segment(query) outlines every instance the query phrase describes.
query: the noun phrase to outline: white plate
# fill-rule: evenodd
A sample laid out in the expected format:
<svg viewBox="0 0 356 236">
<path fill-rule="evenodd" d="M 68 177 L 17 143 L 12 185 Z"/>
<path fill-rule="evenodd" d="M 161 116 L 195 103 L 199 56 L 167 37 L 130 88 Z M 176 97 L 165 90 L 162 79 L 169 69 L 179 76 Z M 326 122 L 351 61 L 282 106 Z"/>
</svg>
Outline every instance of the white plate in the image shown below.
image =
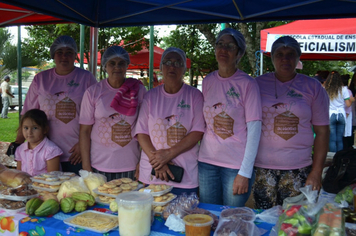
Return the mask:
<svg viewBox="0 0 356 236">
<path fill-rule="evenodd" d="M 100 201 L 100 199 L 101 198 L 97 197 L 95 199 L 96 202 L 103 205 L 110 206 L 110 203 Z"/>
<path fill-rule="evenodd" d="M 143 192 L 147 192 L 151 193 L 152 196 L 160 196 L 165 194 L 169 192 L 173 189 L 173 186 L 169 186 L 168 188 L 162 191 L 157 192 L 153 192 L 151 189 L 145 188 L 144 188 Z M 149 191 L 150 190 L 152 191 Z"/>
<path fill-rule="evenodd" d="M 0 210 L 1 210 L 5 211 L 7 215 L 14 215 L 18 213 L 19 212 L 23 212 L 21 211 L 25 212 L 26 208 L 25 206 L 17 209 L 12 209 L 0 208 Z"/>
<path fill-rule="evenodd" d="M 6 195 L 0 194 L 0 199 L 12 200 L 15 201 L 25 201 L 32 198 L 40 196 L 39 195 L 38 193 L 34 195 L 22 196 Z"/>
<path fill-rule="evenodd" d="M 99 233 L 106 233 L 118 227 L 118 225 L 117 225 L 114 227 L 108 229 L 98 230 L 92 228 L 79 225 L 71 223 L 70 222 L 71 220 L 80 215 L 90 212 L 101 215 L 104 215 L 108 217 L 112 217 L 118 220 L 118 216 L 116 215 L 112 215 L 96 211 L 91 210 L 87 210 L 78 214 L 63 220 L 64 223 L 71 226 L 79 228 L 88 230 Z"/>
<path fill-rule="evenodd" d="M 41 187 L 36 186 L 32 185 L 33 188 L 38 191 L 42 191 L 53 192 L 57 192 L 59 189 L 59 187 L 54 189 Z"/>
<path fill-rule="evenodd" d="M 163 202 L 157 202 L 153 201 L 152 204 L 154 206 L 163 206 L 167 204 L 173 200 L 178 196 L 176 195 L 174 195 L 174 196 L 171 200 Z"/>
<path fill-rule="evenodd" d="M 51 185 L 58 185 L 62 184 L 65 180 L 53 181 L 48 181 L 36 179 L 32 177 L 31 179 L 34 183 L 35 182 Z"/>
</svg>

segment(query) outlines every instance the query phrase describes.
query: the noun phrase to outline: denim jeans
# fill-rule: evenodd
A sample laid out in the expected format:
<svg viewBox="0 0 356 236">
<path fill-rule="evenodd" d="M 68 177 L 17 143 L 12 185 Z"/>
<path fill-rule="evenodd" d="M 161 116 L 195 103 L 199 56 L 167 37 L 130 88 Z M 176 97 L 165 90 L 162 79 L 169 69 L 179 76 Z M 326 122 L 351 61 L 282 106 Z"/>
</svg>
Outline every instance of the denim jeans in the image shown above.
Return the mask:
<svg viewBox="0 0 356 236">
<path fill-rule="evenodd" d="M 339 114 L 332 114 L 330 118 L 330 132 L 329 147 L 329 151 L 331 152 L 335 152 L 339 151 L 343 149 L 343 137 L 345 129 L 345 118 L 343 114 L 341 113 L 337 113 Z"/>
<path fill-rule="evenodd" d="M 255 178 L 255 173 L 253 170 L 253 174 L 249 180 L 248 192 L 244 194 L 238 195 L 233 195 L 233 183 L 235 178 L 239 171 L 238 169 L 232 169 L 208 164 L 202 162 L 198 162 L 199 176 L 199 194 L 200 202 L 214 204 L 232 206 L 239 207 L 243 207 L 248 199 L 250 195 L 252 186 Z"/>
<path fill-rule="evenodd" d="M 8 114 L 9 102 L 9 97 L 2 97 L 3 108 L 1 114 L 1 118 L 8 118 Z"/>
</svg>

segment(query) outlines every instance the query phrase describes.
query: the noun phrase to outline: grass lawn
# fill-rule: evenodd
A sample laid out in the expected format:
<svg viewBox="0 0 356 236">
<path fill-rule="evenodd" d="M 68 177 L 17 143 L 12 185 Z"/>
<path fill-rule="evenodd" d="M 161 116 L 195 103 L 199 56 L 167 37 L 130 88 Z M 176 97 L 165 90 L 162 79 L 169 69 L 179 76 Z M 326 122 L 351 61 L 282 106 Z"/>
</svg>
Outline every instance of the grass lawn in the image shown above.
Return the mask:
<svg viewBox="0 0 356 236">
<path fill-rule="evenodd" d="M 18 111 L 14 112 L 9 112 L 8 115 L 9 119 L 4 119 L 0 118 L 0 141 L 3 142 L 11 142 L 15 141 L 17 133 L 17 131 L 19 123 L 19 115 Z"/>
</svg>

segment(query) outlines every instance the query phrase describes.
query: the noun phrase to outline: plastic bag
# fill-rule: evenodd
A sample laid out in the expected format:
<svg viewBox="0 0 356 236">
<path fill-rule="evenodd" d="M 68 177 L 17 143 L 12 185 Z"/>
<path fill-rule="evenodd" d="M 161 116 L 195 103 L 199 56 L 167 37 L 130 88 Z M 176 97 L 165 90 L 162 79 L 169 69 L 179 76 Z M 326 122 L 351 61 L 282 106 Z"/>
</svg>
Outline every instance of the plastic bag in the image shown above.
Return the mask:
<svg viewBox="0 0 356 236">
<path fill-rule="evenodd" d="M 103 175 L 98 173 L 89 172 L 85 170 L 80 170 L 79 172 L 80 176 L 84 179 L 84 181 L 90 192 L 94 197 L 97 197 L 97 194 L 94 192 L 92 191 L 101 185 L 103 185 L 107 180 L 106 176 Z"/>
<path fill-rule="evenodd" d="M 278 205 L 266 210 L 259 214 L 256 214 L 256 219 L 260 219 L 262 221 L 266 222 L 270 224 L 276 224 L 278 221 L 279 217 L 283 212 L 282 206 Z"/>
<path fill-rule="evenodd" d="M 353 198 L 354 194 L 353 195 L 352 187 L 350 186 L 346 186 L 345 188 L 340 191 L 340 192 L 336 194 L 334 201 L 339 204 L 341 204 L 343 201 L 348 203 L 349 204 L 353 202 Z M 348 207 L 348 206 L 349 205 L 345 206 Z"/>
<path fill-rule="evenodd" d="M 245 207 L 238 207 L 236 208 L 232 208 L 223 210 L 220 215 L 220 219 L 217 227 L 214 233 L 214 236 L 225 236 L 240 235 L 259 236 L 262 234 L 254 223 L 255 218 L 255 214 L 252 209 Z"/>
<path fill-rule="evenodd" d="M 16 187 L 18 186 L 32 183 L 31 179 L 30 178 L 31 176 L 27 173 L 19 170 L 13 169 L 9 169 L 6 167 L 0 164 L 0 183 L 9 187 Z"/>
<path fill-rule="evenodd" d="M 59 202 L 62 198 L 69 197 L 75 192 L 83 192 L 90 193 L 90 191 L 86 185 L 83 178 L 81 177 L 74 177 L 69 180 L 63 182 L 60 187 L 58 192 L 57 197 L 57 198 Z"/>
<path fill-rule="evenodd" d="M 321 201 L 317 202 L 318 192 L 317 190 L 312 191 L 311 184 L 307 186 L 300 189 L 304 196 L 304 197 L 295 198 L 297 197 L 286 199 L 288 200 L 283 203 L 287 202 L 285 211 L 280 215 L 279 219 L 276 230 L 277 228 L 278 235 L 293 235 L 302 234 L 309 235 L 311 234 L 312 226 L 315 221 L 315 216 L 326 202 Z M 291 200 L 294 200 L 297 199 L 296 204 L 293 205 Z"/>
<path fill-rule="evenodd" d="M 289 197 L 283 200 L 283 209 L 287 209 L 289 206 L 294 205 L 300 205 L 313 204 L 317 201 L 318 195 L 318 191 L 316 190 L 312 190 L 312 186 L 310 185 L 298 189 L 302 192 L 301 194 L 294 197 Z"/>
<path fill-rule="evenodd" d="M 312 235 L 345 235 L 345 222 L 343 218 L 342 210 L 334 205 L 335 204 L 327 203 L 322 208 L 318 214 L 317 219 L 317 223 L 312 231 Z"/>
</svg>

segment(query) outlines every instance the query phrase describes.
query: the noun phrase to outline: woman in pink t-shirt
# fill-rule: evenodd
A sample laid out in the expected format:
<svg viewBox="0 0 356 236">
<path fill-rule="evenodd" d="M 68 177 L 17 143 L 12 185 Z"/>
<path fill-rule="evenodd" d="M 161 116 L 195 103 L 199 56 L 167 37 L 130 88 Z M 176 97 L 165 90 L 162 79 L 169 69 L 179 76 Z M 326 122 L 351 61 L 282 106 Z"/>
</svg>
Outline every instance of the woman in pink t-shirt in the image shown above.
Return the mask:
<svg viewBox="0 0 356 236">
<path fill-rule="evenodd" d="M 278 39 L 273 43 L 271 52 L 272 60 L 275 69 L 275 73 L 268 73 L 256 78 L 260 88 L 263 118 L 262 123 L 262 131 L 259 148 L 255 162 L 256 172 L 256 178 L 254 186 L 255 208 L 267 209 L 277 205 L 282 205 L 285 198 L 300 195 L 300 187 L 311 185 L 314 190 L 321 190 L 321 176 L 328 148 L 329 130 L 329 118 L 328 114 L 329 100 L 325 90 L 319 81 L 296 72 L 296 67 L 302 54 L 299 43 L 291 37 L 285 36 Z M 314 137 L 313 128 L 315 133 Z"/>
<path fill-rule="evenodd" d="M 244 37 L 240 32 L 230 28 L 226 28 L 220 32 L 216 40 L 215 51 L 215 56 L 218 63 L 218 70 L 211 73 L 204 78 L 203 83 L 204 107 L 204 116 L 207 126 L 201 145 L 199 152 L 199 190 L 201 202 L 207 203 L 240 207 L 244 206 L 250 195 L 255 176 L 254 169 L 254 162 L 256 155 L 261 132 L 261 103 L 258 85 L 254 79 L 236 67 L 244 54 L 246 49 L 246 45 Z"/>
<path fill-rule="evenodd" d="M 61 148 L 63 152 L 60 158 L 62 171 L 79 173 L 79 170 L 82 169 L 81 160 L 81 154 L 79 148 L 79 115 L 82 98 L 86 89 L 97 82 L 92 73 L 83 69 L 77 68 L 74 63 L 77 55 L 77 46 L 75 40 L 69 36 L 64 35 L 58 37 L 53 43 L 50 48 L 50 54 L 56 65 L 55 67 L 41 72 L 37 74 L 32 82 L 26 97 L 21 115 L 27 111 L 35 108 L 44 111 L 48 117 L 50 129 L 48 135 L 49 139 Z M 17 134 L 16 143 L 23 143 L 25 139 L 20 131 Z"/>
<path fill-rule="evenodd" d="M 38 109 L 31 109 L 24 114 L 21 119 L 19 129 L 23 134 L 27 142 L 23 143 L 16 149 L 15 154 L 15 159 L 17 162 L 17 169 L 28 173 L 33 176 L 53 171 L 59 171 L 60 167 L 60 156 L 63 152 L 60 148 L 47 138 L 47 134 L 49 130 L 48 120 L 46 114 L 42 111 Z"/>
<path fill-rule="evenodd" d="M 92 171 L 105 175 L 108 181 L 124 177 L 134 178 L 136 167 L 138 163 L 140 154 L 138 142 L 134 137 L 133 132 L 138 114 L 138 108 L 142 101 L 146 89 L 139 80 L 131 78 L 126 78 L 126 71 L 130 63 L 129 53 L 120 46 L 111 46 L 104 53 L 101 60 L 103 67 L 109 77 L 92 86 L 85 92 L 82 103 L 80 119 L 80 149 L 82 154 L 83 170 Z"/>
<path fill-rule="evenodd" d="M 139 180 L 146 184 L 167 184 L 174 187 L 172 192 L 176 194 L 197 192 L 198 188 L 198 167 L 197 163 L 198 143 L 201 139 L 205 128 L 202 109 L 203 105 L 203 96 L 199 90 L 187 85 L 183 81 L 183 77 L 186 70 L 186 58 L 185 54 L 181 49 L 172 47 L 165 50 L 162 56 L 160 66 L 163 76 L 164 84 L 150 90 L 145 96 L 140 111 L 135 131 L 138 140 L 142 148 L 139 173 Z M 169 181 L 169 176 L 173 179 L 175 179 L 167 164 L 172 164 L 183 168 L 184 172 L 181 182 Z M 155 176 L 150 175 L 153 168 L 155 171 Z"/>
</svg>

